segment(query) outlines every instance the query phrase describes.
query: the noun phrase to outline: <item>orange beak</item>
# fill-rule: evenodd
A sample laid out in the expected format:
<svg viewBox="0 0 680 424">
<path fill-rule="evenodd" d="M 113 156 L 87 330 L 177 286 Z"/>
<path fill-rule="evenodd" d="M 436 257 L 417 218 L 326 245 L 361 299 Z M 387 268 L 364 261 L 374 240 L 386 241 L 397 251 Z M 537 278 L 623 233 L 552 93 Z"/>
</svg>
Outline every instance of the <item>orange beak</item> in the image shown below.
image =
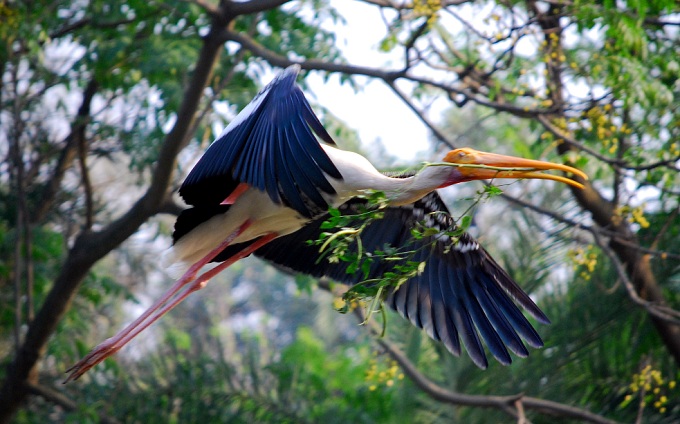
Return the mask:
<svg viewBox="0 0 680 424">
<path fill-rule="evenodd" d="M 443 160 L 447 164 L 456 165 L 460 174 L 460 178 L 464 181 L 505 178 L 522 179 L 544 179 L 556 181 L 580 188 L 584 187 L 582 183 L 562 176 L 543 173 L 540 171 L 553 170 L 564 171 L 585 180 L 589 178 L 581 171 L 572 167 L 560 164 L 520 158 L 478 151 L 470 148 L 461 148 L 450 151 Z"/>
</svg>

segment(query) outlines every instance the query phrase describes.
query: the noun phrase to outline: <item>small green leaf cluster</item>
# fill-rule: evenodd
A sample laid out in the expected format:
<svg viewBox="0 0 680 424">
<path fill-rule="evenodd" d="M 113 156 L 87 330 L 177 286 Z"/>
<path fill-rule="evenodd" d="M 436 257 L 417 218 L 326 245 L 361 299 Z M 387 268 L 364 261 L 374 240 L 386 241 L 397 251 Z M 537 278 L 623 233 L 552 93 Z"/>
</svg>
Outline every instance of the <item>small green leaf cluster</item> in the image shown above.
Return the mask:
<svg viewBox="0 0 680 424">
<path fill-rule="evenodd" d="M 318 261 L 326 260 L 333 264 L 345 263 L 345 273 L 353 275 L 360 274 L 359 282 L 348 289 L 336 303 L 336 309 L 342 313 L 348 313 L 361 306 L 366 308 L 366 321 L 376 312 L 382 312 L 384 327 L 385 323 L 383 303 L 389 293 L 397 289 L 406 282 L 421 275 L 425 271 L 426 262 L 416 258 L 421 251 L 431 249 L 444 238 L 448 238 L 448 244 L 444 251 L 445 254 L 449 252 L 471 225 L 473 217 L 464 214 L 459 220 L 451 220 L 452 225 L 444 230 L 427 224 L 427 219 L 418 220 L 409 230 L 413 241 L 402 246 L 384 245 L 372 250 L 367 250 L 362 243 L 362 232 L 375 221 L 384 218 L 384 210 L 390 203 L 383 192 L 375 191 L 365 194 L 366 204 L 359 206 L 354 214 L 343 213 L 337 208 L 330 208 L 328 218 L 320 227 L 329 231 L 322 233 L 318 240 L 307 241 L 311 245 L 317 245 L 321 254 Z M 478 194 L 476 202 L 499 195 L 503 191 L 492 185 L 486 185 Z M 369 278 L 371 270 L 378 265 L 386 265 L 378 277 Z M 449 214 L 443 211 L 436 211 L 431 214 Z"/>
</svg>

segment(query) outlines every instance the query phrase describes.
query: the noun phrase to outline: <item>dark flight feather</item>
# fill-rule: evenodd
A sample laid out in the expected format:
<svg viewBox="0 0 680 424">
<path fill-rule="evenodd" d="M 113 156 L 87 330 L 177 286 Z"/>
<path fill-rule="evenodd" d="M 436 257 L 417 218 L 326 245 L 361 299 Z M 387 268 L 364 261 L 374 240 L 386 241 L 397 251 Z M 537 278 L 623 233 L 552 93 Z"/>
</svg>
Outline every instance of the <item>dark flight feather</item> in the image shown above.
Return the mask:
<svg viewBox="0 0 680 424">
<path fill-rule="evenodd" d="M 529 355 L 522 339 L 532 347 L 542 347 L 543 341 L 523 314 L 517 304 L 540 322 L 549 323 L 548 319 L 529 297 L 470 235 L 464 233 L 454 245 L 444 232 L 453 230 L 455 225 L 439 195 L 434 191 L 412 205 L 401 207 L 386 207 L 384 217 L 373 222 L 364 229 L 361 238 L 365 252 L 383 249 L 386 243 L 403 251 L 412 250 L 417 252 L 412 259 L 426 262 L 424 273 L 410 279 L 395 290 L 391 290 L 386 303 L 415 325 L 424 329 L 430 337 L 441 342 L 455 355 L 460 355 L 460 340 L 476 364 L 484 369 L 488 364 L 482 345 L 482 339 L 494 357 L 503 364 L 511 363 L 510 351 L 521 357 Z M 313 221 L 297 232 L 274 240 L 256 251 L 256 255 L 286 269 L 319 277 L 327 277 L 340 282 L 355 284 L 365 279 L 361 272 L 350 274 L 346 272 L 348 262 L 330 263 L 319 259 L 318 246 L 308 245 L 307 240 L 317 240 L 321 232 L 334 230 L 320 229 L 327 215 Z M 410 231 L 418 222 L 429 220 L 429 225 L 439 233 L 419 240 L 413 238 Z M 393 262 L 377 261 L 371 266 L 368 278 L 379 278 L 395 268 Z M 355 214 L 365 201 L 355 199 L 340 207 L 342 214 Z M 234 253 L 225 251 L 217 260 L 223 260 Z M 233 246 L 234 251 L 242 247 Z"/>
<path fill-rule="evenodd" d="M 179 191 L 186 203 L 199 207 L 217 205 L 229 196 L 240 183 L 246 183 L 253 187 L 266 192 L 274 202 L 292 207 L 303 216 L 310 218 L 328 209 L 328 204 L 321 193 L 334 194 L 334 190 L 326 175 L 342 180 L 341 174 L 322 148 L 316 136 L 330 144 L 335 144 L 314 113 L 301 90 L 295 82 L 300 67 L 294 66 L 287 69 L 266 86 L 211 145 L 186 178 Z"/>
</svg>

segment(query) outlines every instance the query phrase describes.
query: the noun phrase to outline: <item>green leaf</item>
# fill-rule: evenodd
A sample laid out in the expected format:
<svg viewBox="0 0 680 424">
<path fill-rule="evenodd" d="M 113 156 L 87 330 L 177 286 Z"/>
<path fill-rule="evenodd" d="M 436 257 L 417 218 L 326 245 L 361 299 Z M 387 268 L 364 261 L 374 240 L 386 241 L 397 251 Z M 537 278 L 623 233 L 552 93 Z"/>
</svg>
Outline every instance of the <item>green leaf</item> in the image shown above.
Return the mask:
<svg viewBox="0 0 680 424">
<path fill-rule="evenodd" d="M 469 228 L 472 222 L 472 216 L 468 215 L 466 215 L 462 217 L 459 224 L 460 228 L 464 231 L 467 231 Z"/>
</svg>

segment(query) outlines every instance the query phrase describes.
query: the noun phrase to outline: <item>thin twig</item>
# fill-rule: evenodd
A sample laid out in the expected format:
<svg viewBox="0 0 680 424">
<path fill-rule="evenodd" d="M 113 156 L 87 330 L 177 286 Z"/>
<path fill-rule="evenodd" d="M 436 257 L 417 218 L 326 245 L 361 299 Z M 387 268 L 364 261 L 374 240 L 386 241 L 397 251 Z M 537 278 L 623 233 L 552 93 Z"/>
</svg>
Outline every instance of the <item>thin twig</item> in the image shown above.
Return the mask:
<svg viewBox="0 0 680 424">
<path fill-rule="evenodd" d="M 680 254 L 667 251 L 644 247 L 639 244 L 625 238 L 621 236 L 621 234 L 606 228 L 598 227 L 584 224 L 565 217 L 557 212 L 550 210 L 541 207 L 521 199 L 503 193 L 499 196 L 510 202 L 529 209 L 573 228 L 577 228 L 591 233 L 596 232 L 601 236 L 608 237 L 620 244 L 634 249 L 642 253 L 647 254 L 666 259 L 680 260 Z"/>
<path fill-rule="evenodd" d="M 394 82 L 386 82 L 387 84 L 400 99 L 405 103 L 428 128 L 437 139 L 444 144 L 452 149 L 456 147 L 453 141 L 448 139 L 444 133 L 420 111 L 412 101 L 396 86 Z"/>
<path fill-rule="evenodd" d="M 610 259 L 619 277 L 622 281 L 631 299 L 635 303 L 641 306 L 652 315 L 663 320 L 676 325 L 680 325 L 680 312 L 664 305 L 650 302 L 640 297 L 637 292 L 631 280 L 629 279 L 624 266 L 621 262 L 616 254 L 597 232 L 592 232 L 595 242 Z"/>
<path fill-rule="evenodd" d="M 85 228 L 89 230 L 92 228 L 94 217 L 94 210 L 93 191 L 87 163 L 87 143 L 84 126 L 80 126 L 76 139 L 77 137 L 78 161 L 81 172 L 81 178 L 85 199 Z"/>
<path fill-rule="evenodd" d="M 531 423 L 527 418 L 524 409 L 522 401 L 522 399 L 521 398 L 516 400 L 514 405 L 518 415 L 517 422 L 517 424 L 531 424 Z"/>
<path fill-rule="evenodd" d="M 34 274 L 33 247 L 33 231 L 25 199 L 22 199 L 24 212 L 23 213 L 24 240 L 25 260 L 26 282 L 26 323 L 30 324 L 34 317 Z"/>
</svg>

